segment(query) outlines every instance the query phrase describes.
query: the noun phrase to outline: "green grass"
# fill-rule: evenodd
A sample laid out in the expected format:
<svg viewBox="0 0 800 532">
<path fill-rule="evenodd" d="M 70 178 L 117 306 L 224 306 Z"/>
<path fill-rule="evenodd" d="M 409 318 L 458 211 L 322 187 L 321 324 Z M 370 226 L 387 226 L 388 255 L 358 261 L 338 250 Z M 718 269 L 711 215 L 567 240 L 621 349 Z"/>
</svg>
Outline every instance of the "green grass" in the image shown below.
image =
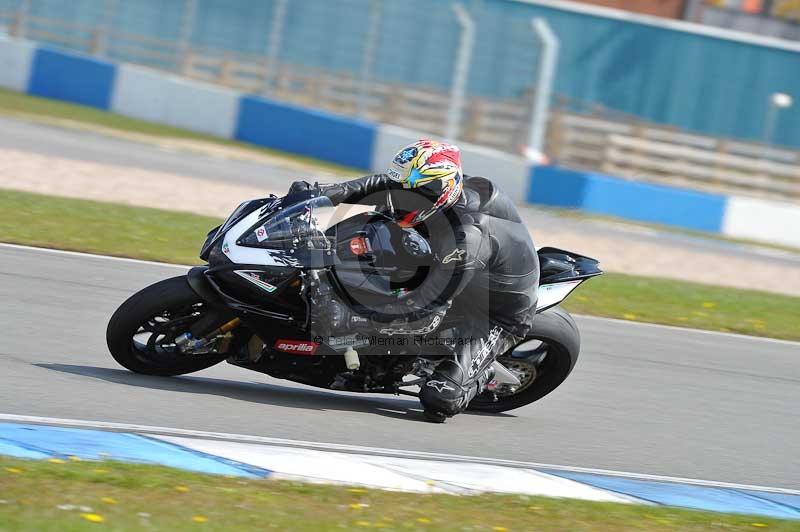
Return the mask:
<svg viewBox="0 0 800 532">
<path fill-rule="evenodd" d="M 200 263 L 197 255 L 206 233 L 221 220 L 203 216 L 81 200 L 58 198 L 2 189 L 0 193 L 0 241 L 14 243 L 186 264 Z M 720 331 L 726 331 L 800 341 L 800 298 L 678 281 L 617 274 L 607 274 L 583 284 L 567 301 L 565 307 L 571 312 L 624 319 Z"/>
<path fill-rule="evenodd" d="M 755 291 L 713 286 L 696 283 L 613 273 L 607 273 L 582 285 L 563 305 L 571 312 L 638 321 L 726 332 L 730 332 L 800 341 L 800 298 Z"/>
<path fill-rule="evenodd" d="M 163 467 L 106 462 L 66 461 L 59 463 L 18 460 L 0 456 L 0 530 L 68 531 L 112 529 L 117 530 L 288 530 L 307 531 L 373 528 L 403 531 L 463 530 L 497 532 L 525 530 L 615 531 L 619 530 L 674 531 L 725 530 L 798 530 L 798 522 L 758 517 L 644 506 L 510 495 L 459 496 L 414 494 L 268 480 L 252 480 L 196 474 Z"/>
<path fill-rule="evenodd" d="M 90 201 L 46 196 L 22 192 L 0 189 L 0 241 L 45 247 L 183 264 L 199 263 L 198 254 L 207 232 L 222 221 L 217 219 L 198 215 Z"/>
<path fill-rule="evenodd" d="M 151 137 L 155 140 L 160 139 L 182 139 L 209 142 L 225 146 L 233 147 L 314 166 L 338 175 L 362 175 L 365 170 L 352 168 L 308 157 L 291 154 L 254 145 L 178 128 L 130 118 L 94 108 L 28 95 L 5 89 L 0 89 L 0 115 L 69 126 L 70 122 L 112 130 L 122 133 L 134 133 Z"/>
</svg>

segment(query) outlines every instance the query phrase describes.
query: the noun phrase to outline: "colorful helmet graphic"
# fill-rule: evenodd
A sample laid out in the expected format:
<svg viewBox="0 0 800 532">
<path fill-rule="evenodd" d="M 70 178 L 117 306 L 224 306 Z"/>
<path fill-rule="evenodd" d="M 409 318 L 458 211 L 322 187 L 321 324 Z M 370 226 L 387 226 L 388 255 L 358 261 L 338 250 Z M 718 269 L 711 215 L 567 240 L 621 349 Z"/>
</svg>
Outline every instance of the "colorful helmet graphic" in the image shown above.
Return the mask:
<svg viewBox="0 0 800 532">
<path fill-rule="evenodd" d="M 404 189 L 415 189 L 427 199 L 427 203 L 408 210 L 400 220 L 401 225 L 412 226 L 420 223 L 434 214 L 450 207 L 458 201 L 463 189 L 463 175 L 461 165 L 459 148 L 453 145 L 428 139 L 421 139 L 399 151 L 393 159 L 387 173 L 392 180 L 402 184 Z M 403 205 L 397 205 L 402 209 Z"/>
</svg>

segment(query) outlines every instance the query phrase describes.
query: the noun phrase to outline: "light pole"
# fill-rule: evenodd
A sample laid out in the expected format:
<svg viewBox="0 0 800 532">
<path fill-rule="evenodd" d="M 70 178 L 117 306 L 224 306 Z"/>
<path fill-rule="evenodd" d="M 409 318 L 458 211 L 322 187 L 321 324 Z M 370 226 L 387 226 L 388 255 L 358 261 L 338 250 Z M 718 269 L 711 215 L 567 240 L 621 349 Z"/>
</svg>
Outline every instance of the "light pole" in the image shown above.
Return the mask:
<svg viewBox="0 0 800 532">
<path fill-rule="evenodd" d="M 457 52 L 451 89 L 445 136 L 448 140 L 457 140 L 461 132 L 463 107 L 470 66 L 475 40 L 476 25 L 463 5 L 456 3 L 452 7 L 461 30 L 459 45 Z"/>
<path fill-rule="evenodd" d="M 543 154 L 550 102 L 557 66 L 560 43 L 559 39 L 545 19 L 537 17 L 531 20 L 532 28 L 539 42 L 541 48 L 537 80 L 529 130 L 528 146 L 525 151 L 527 156 L 538 164 L 546 160 Z"/>
<path fill-rule="evenodd" d="M 770 145 L 773 141 L 774 131 L 776 127 L 779 110 L 790 108 L 793 104 L 793 98 L 789 94 L 778 92 L 771 94 L 765 122 L 763 137 L 763 141 L 765 145 Z"/>
</svg>

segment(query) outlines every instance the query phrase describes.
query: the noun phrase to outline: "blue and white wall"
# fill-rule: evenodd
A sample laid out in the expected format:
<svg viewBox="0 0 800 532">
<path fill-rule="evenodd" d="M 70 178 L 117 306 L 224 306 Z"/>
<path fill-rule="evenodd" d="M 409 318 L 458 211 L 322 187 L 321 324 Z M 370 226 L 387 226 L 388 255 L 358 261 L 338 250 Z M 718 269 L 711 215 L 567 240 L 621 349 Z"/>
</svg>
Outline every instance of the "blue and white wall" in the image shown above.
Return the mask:
<svg viewBox="0 0 800 532">
<path fill-rule="evenodd" d="M 381 171 L 399 147 L 425 134 L 287 104 L 134 66 L 109 62 L 0 37 L 0 87 L 44 97 L 85 105 L 135 118 L 250 143 L 360 169 Z M 470 174 L 489 176 L 517 200 L 602 214 L 800 247 L 800 204 L 733 197 L 629 181 L 595 173 L 577 172 L 556 167 L 532 167 L 525 159 L 482 147 L 460 143 L 465 170 Z"/>
</svg>

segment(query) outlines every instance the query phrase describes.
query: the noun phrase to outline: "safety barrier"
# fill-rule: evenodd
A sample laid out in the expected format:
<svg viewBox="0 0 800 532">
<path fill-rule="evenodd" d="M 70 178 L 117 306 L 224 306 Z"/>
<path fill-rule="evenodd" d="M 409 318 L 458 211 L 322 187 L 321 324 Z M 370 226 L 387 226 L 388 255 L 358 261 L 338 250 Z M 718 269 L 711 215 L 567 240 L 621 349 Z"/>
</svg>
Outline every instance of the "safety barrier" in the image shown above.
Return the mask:
<svg viewBox="0 0 800 532">
<path fill-rule="evenodd" d="M 615 216 L 627 219 L 723 234 L 728 236 L 800 247 L 800 207 L 795 203 L 716 194 L 674 187 L 636 182 L 596 173 L 574 171 L 553 166 L 547 167 L 540 166 L 531 169 L 527 200 L 531 203 L 585 211 L 591 213 Z"/>
<path fill-rule="evenodd" d="M 0 38 L 0 87 L 117 112 L 123 115 L 268 147 L 361 169 L 381 171 L 397 148 L 425 134 L 396 127 L 358 120 L 331 113 L 273 101 L 139 67 L 110 62 L 36 46 L 28 42 Z M 490 176 L 515 199 L 657 223 L 800 247 L 800 207 L 796 204 L 708 193 L 630 181 L 600 174 L 573 171 L 557 167 L 533 167 L 523 158 L 480 146 L 460 143 L 464 165 L 469 174 Z"/>
</svg>

